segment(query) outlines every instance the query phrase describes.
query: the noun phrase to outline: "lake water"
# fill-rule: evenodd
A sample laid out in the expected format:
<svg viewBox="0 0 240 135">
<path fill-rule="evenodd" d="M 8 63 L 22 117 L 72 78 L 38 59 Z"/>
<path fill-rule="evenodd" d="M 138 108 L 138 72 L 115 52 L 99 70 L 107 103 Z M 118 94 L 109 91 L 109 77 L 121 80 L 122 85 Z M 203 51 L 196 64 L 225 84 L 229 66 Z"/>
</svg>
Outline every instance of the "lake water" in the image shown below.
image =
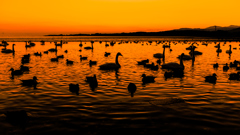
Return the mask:
<svg viewBox="0 0 240 135">
<path fill-rule="evenodd" d="M 102 134 L 106 133 L 117 134 L 223 134 L 240 133 L 240 94 L 239 81 L 228 80 L 229 74 L 238 72 L 232 67 L 225 73 L 222 68 L 224 64 L 239 60 L 240 42 L 233 41 L 231 42 L 215 41 L 221 45 L 222 53 L 217 55 L 215 46 L 216 44 L 208 39 L 204 39 L 193 41 L 193 38 L 153 37 L 50 37 L 18 38 L 14 38 L 1 38 L 1 40 L 6 40 L 10 45 L 6 47 L 11 49 L 12 44 L 15 44 L 15 55 L 0 53 L 0 134 L 20 134 L 24 135 L 29 134 L 71 134 L 75 133 L 82 134 Z M 193 43 L 197 46 L 196 50 L 204 53 L 200 56 L 196 56 L 194 66 L 191 60 L 183 62 L 185 67 L 184 72 L 184 77 L 180 78 L 170 78 L 165 81 L 164 74 L 165 70 L 159 68 L 157 71 L 146 68 L 141 65 L 137 65 L 137 61 L 148 59 L 156 64 L 157 59 L 153 57 L 153 54 L 163 52 L 162 45 L 168 42 L 158 44 L 154 41 L 171 41 L 171 50 L 167 47 L 165 53 L 165 63 L 172 62 L 180 62 L 176 57 L 182 53 L 188 54 L 189 50 L 184 49 Z M 24 126 L 18 125 L 13 125 L 8 122 L 4 113 L 8 111 L 16 111 L 19 110 L 25 110 L 30 118 Z M 30 67 L 30 71 L 20 76 L 16 76 L 12 80 L 11 75 L 10 68 L 18 69 L 21 64 L 21 57 L 27 53 L 31 54 L 29 63 L 25 65 Z M 101 71 L 98 66 L 107 62 L 114 62 L 118 51 L 124 56 L 119 56 L 119 61 L 121 68 L 117 71 Z M 53 53 L 43 54 L 41 57 L 32 55 L 36 52 L 43 52 L 55 46 L 53 42 L 62 40 L 66 43 L 62 47 L 58 47 L 58 53 Z M 30 79 L 36 75 L 39 83 L 36 90 L 31 87 L 26 87 L 21 85 L 21 80 Z M 85 82 L 86 76 L 92 76 L 96 74 L 98 82 L 98 86 L 95 90 L 91 90 L 88 83 Z M 142 85 L 142 73 L 155 76 L 155 82 Z M 78 83 L 80 88 L 79 95 L 69 92 L 69 83 Z M 206 76 L 213 74 L 217 73 L 217 81 L 215 85 L 204 81 Z M 128 92 L 127 87 L 129 83 L 136 83 L 137 89 L 133 96 Z M 25 41 L 30 40 L 37 45 L 35 47 L 25 49 Z M 58 55 L 64 55 L 64 58 L 56 62 L 51 62 L 50 59 Z M 114 46 L 105 47 L 106 41 L 117 41 Z M 82 47 L 92 46 L 90 41 L 95 41 L 93 50 L 86 50 Z M 234 52 L 229 56 L 226 52 L 229 48 L 231 44 Z M 89 60 L 97 60 L 97 65 L 89 66 Z M 219 69 L 213 69 L 213 64 L 217 62 L 220 64 Z M 88 60 L 80 61 L 79 55 L 88 57 Z M 66 65 L 66 59 L 74 61 L 73 65 Z M 137 43 L 131 42 L 118 44 L 122 41 L 140 41 Z M 174 101 L 174 99 L 180 99 L 186 101 L 179 103 Z M 110 52 L 111 56 L 105 57 L 104 52 Z M 45 45 L 41 45 L 40 40 L 46 40 Z M 79 47 L 79 41 L 83 41 L 83 46 Z M 202 45 L 202 41 L 207 41 L 208 45 Z M 151 45 L 148 41 L 153 41 Z M 68 49 L 68 53 L 63 52 Z M 101 44 L 97 41 L 103 41 Z M 81 53 L 78 49 L 82 49 Z"/>
</svg>

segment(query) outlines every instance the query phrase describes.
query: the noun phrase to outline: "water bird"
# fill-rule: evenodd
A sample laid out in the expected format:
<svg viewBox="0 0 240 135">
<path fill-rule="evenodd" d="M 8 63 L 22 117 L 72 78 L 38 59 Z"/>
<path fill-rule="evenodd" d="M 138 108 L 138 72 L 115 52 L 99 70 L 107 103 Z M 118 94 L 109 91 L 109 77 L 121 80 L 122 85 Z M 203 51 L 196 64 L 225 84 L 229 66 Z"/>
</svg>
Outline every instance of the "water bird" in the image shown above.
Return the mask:
<svg viewBox="0 0 240 135">
<path fill-rule="evenodd" d="M 58 62 L 58 58 L 51 58 L 51 60 L 50 58 L 51 62 Z"/>
<path fill-rule="evenodd" d="M 87 76 L 85 81 L 89 83 L 90 88 L 93 90 L 98 86 L 98 82 L 96 76 L 96 74 L 93 75 L 95 76 Z"/>
<path fill-rule="evenodd" d="M 59 59 L 60 58 L 64 58 L 64 55 L 60 55 L 56 57 Z"/>
<path fill-rule="evenodd" d="M 191 60 L 193 58 L 189 55 L 185 55 L 183 52 L 183 55 L 180 55 L 176 58 L 180 59 L 182 57 L 183 60 Z"/>
<path fill-rule="evenodd" d="M 144 74 L 142 74 L 142 81 L 144 84 L 147 83 L 155 82 L 155 78 L 157 77 L 151 76 L 147 76 Z"/>
<path fill-rule="evenodd" d="M 145 64 L 149 62 L 149 59 L 145 59 L 147 60 L 137 61 L 138 63 L 138 65 L 147 65 Z"/>
<path fill-rule="evenodd" d="M 80 41 L 79 46 L 82 47 L 82 41 Z"/>
<path fill-rule="evenodd" d="M 238 64 L 233 62 L 230 62 L 229 68 L 230 67 L 237 67 Z"/>
<path fill-rule="evenodd" d="M 29 71 L 29 67 L 22 65 L 20 67 L 21 72 L 22 71 Z"/>
<path fill-rule="evenodd" d="M 225 66 L 223 66 L 223 71 L 228 71 L 229 67 L 227 62 Z"/>
<path fill-rule="evenodd" d="M 90 46 L 84 47 L 84 49 L 89 50 L 89 49 L 93 49 L 93 45 L 94 41 L 91 41 L 91 48 Z"/>
<path fill-rule="evenodd" d="M 239 80 L 240 74 L 240 72 L 236 72 L 238 73 L 233 73 L 229 74 L 229 80 Z"/>
<path fill-rule="evenodd" d="M 55 46 L 59 46 L 62 47 L 63 41 L 61 40 L 59 44 L 56 42 L 55 41 Z"/>
<path fill-rule="evenodd" d="M 231 54 L 232 53 L 231 49 L 231 45 L 229 45 L 229 50 L 226 50 L 226 53 Z"/>
<path fill-rule="evenodd" d="M 67 66 L 69 63 L 70 65 L 73 64 L 73 61 L 66 59 Z"/>
<path fill-rule="evenodd" d="M 38 52 L 34 53 L 35 56 L 40 56 L 41 58 L 42 54 L 40 51 L 40 53 Z"/>
<path fill-rule="evenodd" d="M 68 53 L 68 50 L 63 51 L 66 53 Z"/>
<path fill-rule="evenodd" d="M 82 57 L 82 55 L 80 55 L 80 60 L 82 61 L 83 60 L 87 60 L 87 57 Z"/>
<path fill-rule="evenodd" d="M 16 44 L 12 44 L 12 50 L 10 49 L 5 49 L 0 52 L 4 53 L 15 53 L 14 47 L 15 45 Z"/>
<path fill-rule="evenodd" d="M 217 79 L 216 75 L 217 76 L 214 72 L 212 75 L 213 76 L 206 76 L 205 78 L 205 82 L 214 83 L 215 84 Z"/>
<path fill-rule="evenodd" d="M 121 67 L 118 61 L 118 57 L 121 56 L 122 56 L 122 55 L 119 51 L 116 55 L 115 63 L 106 63 L 102 65 L 98 66 L 101 67 L 98 69 L 103 70 L 115 70 L 120 68 Z"/>
<path fill-rule="evenodd" d="M 12 68 L 8 71 L 11 71 L 12 79 L 14 76 L 15 75 L 22 75 L 23 73 L 23 71 L 21 70 L 15 70 Z"/>
<path fill-rule="evenodd" d="M 52 48 L 47 51 L 51 52 L 57 52 L 57 46 L 54 47 L 56 48 Z"/>
<path fill-rule="evenodd" d="M 219 66 L 219 64 L 217 63 L 215 64 L 213 64 L 213 68 L 218 68 Z"/>
<path fill-rule="evenodd" d="M 183 59 L 183 55 L 184 55 L 182 52 L 180 60 L 180 64 L 172 62 L 165 64 L 162 65 L 162 68 L 165 69 L 169 69 L 174 70 L 179 69 L 184 70 Z"/>
<path fill-rule="evenodd" d="M 45 41 L 41 40 L 40 43 L 41 41 L 41 45 L 45 45 Z"/>
<path fill-rule="evenodd" d="M 129 92 L 131 93 L 131 97 L 133 97 L 135 92 L 136 92 L 137 87 L 136 86 L 134 83 L 129 83 L 128 87 L 127 87 Z"/>
<path fill-rule="evenodd" d="M 105 52 L 104 56 L 107 57 L 112 53 L 106 52 Z"/>
<path fill-rule="evenodd" d="M 165 46 L 163 46 L 163 53 L 157 53 L 153 55 L 153 57 L 158 58 L 164 58 L 165 56 Z"/>
<path fill-rule="evenodd" d="M 190 51 L 189 54 L 191 55 L 195 54 L 193 55 L 202 55 L 202 52 L 198 51 Z"/>
<path fill-rule="evenodd" d="M 79 84 L 74 84 L 70 83 L 69 86 L 69 91 L 76 94 L 77 95 L 79 95 Z"/>
<path fill-rule="evenodd" d="M 33 79 L 24 80 L 20 80 L 22 81 L 22 85 L 25 86 L 33 86 L 35 90 L 38 82 L 36 81 L 38 80 L 36 76 L 33 76 Z"/>
<path fill-rule="evenodd" d="M 90 66 L 98 64 L 97 63 L 97 61 L 94 61 L 90 60 L 89 63 Z"/>
</svg>

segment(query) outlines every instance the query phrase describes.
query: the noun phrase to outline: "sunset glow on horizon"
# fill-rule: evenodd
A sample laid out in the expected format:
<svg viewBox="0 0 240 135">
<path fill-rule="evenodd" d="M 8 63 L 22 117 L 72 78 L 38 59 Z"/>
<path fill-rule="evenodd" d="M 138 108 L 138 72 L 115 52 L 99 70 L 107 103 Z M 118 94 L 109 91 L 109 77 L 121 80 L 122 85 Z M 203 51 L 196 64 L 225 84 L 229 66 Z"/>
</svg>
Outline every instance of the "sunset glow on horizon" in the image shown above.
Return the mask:
<svg viewBox="0 0 240 135">
<path fill-rule="evenodd" d="M 2 9 L 0 27 L 0 36 L 4 34 L 15 33 L 23 34 L 26 33 L 53 34 L 98 33 L 113 33 L 128 32 L 145 31 L 150 32 L 162 31 L 181 28 L 204 28 L 215 25 L 219 26 L 240 25 L 240 20 L 238 16 L 238 6 L 240 2 L 239 0 L 232 0 L 226 1 L 220 0 L 199 0 L 195 1 L 189 0 L 80 0 L 67 0 L 69 1 L 61 0 L 56 1 L 40 0 L 34 0 L 36 1 L 26 0 L 19 1 L 17 0 L 13 0 L 9 1 L 1 1 Z"/>
</svg>

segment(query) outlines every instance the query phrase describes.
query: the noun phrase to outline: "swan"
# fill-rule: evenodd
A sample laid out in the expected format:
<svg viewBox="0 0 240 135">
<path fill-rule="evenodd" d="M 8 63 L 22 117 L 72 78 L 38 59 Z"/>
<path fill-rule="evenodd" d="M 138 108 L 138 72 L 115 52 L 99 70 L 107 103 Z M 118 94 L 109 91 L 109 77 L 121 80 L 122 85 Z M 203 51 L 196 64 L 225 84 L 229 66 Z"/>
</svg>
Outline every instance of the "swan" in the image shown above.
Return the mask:
<svg viewBox="0 0 240 135">
<path fill-rule="evenodd" d="M 20 68 L 21 71 L 29 71 L 29 67 L 21 65 Z"/>
<path fill-rule="evenodd" d="M 97 61 L 94 61 L 90 60 L 89 63 L 90 66 L 98 64 L 97 63 Z"/>
<path fill-rule="evenodd" d="M 90 46 L 86 47 L 83 48 L 87 50 L 89 49 L 93 49 L 93 45 L 94 41 L 91 41 L 91 48 Z"/>
<path fill-rule="evenodd" d="M 128 87 L 128 91 L 131 93 L 131 97 L 133 97 L 135 92 L 137 88 L 135 84 L 133 83 L 129 83 Z"/>
<path fill-rule="evenodd" d="M 62 47 L 63 41 L 61 40 L 59 45 L 56 41 L 55 46 L 59 46 Z"/>
<path fill-rule="evenodd" d="M 58 56 L 56 57 L 58 58 L 64 58 L 64 55 L 60 55 Z"/>
<path fill-rule="evenodd" d="M 80 60 L 82 61 L 83 60 L 87 60 L 87 57 L 82 57 L 82 55 L 80 55 Z"/>
<path fill-rule="evenodd" d="M 51 60 L 50 58 L 51 62 L 58 62 L 58 58 L 51 58 Z"/>
<path fill-rule="evenodd" d="M 40 56 L 41 58 L 42 54 L 40 51 L 40 53 L 38 52 L 34 53 L 35 56 Z"/>
<path fill-rule="evenodd" d="M 191 60 L 193 58 L 191 56 L 183 54 L 183 55 L 184 56 L 180 55 L 176 58 L 180 59 L 182 57 L 183 60 Z"/>
<path fill-rule="evenodd" d="M 147 65 L 145 64 L 149 62 L 149 59 L 145 59 L 147 60 L 137 61 L 138 63 L 138 65 Z"/>
<path fill-rule="evenodd" d="M 107 57 L 112 53 L 105 52 L 104 56 Z"/>
<path fill-rule="evenodd" d="M 81 40 L 79 46 L 82 47 L 83 45 Z"/>
<path fill-rule="evenodd" d="M 122 55 L 119 51 L 116 55 L 115 63 L 106 63 L 104 64 L 99 66 L 100 68 L 98 69 L 103 70 L 115 70 L 120 68 L 121 67 L 119 63 L 118 62 L 118 57 L 121 56 L 122 56 Z"/>
<path fill-rule="evenodd" d="M 69 64 L 73 64 L 73 61 L 67 60 L 69 59 L 66 59 L 66 63 Z"/>
<path fill-rule="evenodd" d="M 232 53 L 231 49 L 231 45 L 229 45 L 229 50 L 226 50 L 226 53 L 231 54 Z"/>
<path fill-rule="evenodd" d="M 69 86 L 69 91 L 76 94 L 77 95 L 79 95 L 79 84 L 74 84 L 70 83 Z"/>
<path fill-rule="evenodd" d="M 23 73 L 23 71 L 21 70 L 15 70 L 12 68 L 8 71 L 11 71 L 12 79 L 14 76 L 15 75 L 22 75 Z"/>
<path fill-rule="evenodd" d="M 219 64 L 217 63 L 215 64 L 213 64 L 213 68 L 218 68 L 219 66 Z"/>
<path fill-rule="evenodd" d="M 223 66 L 223 71 L 228 71 L 229 67 L 227 63 L 225 64 L 227 65 Z"/>
<path fill-rule="evenodd" d="M 157 53 L 153 55 L 153 57 L 158 58 L 164 58 L 165 56 L 165 46 L 163 46 L 163 53 Z"/>
<path fill-rule="evenodd" d="M 10 49 L 5 49 L 0 52 L 4 53 L 14 53 L 15 52 L 14 48 L 15 44 L 12 45 L 12 50 Z"/>
<path fill-rule="evenodd" d="M 212 76 L 206 76 L 205 78 L 205 82 L 214 83 L 216 83 L 217 78 L 215 77 L 217 76 L 214 72 Z"/>
<path fill-rule="evenodd" d="M 180 64 L 171 62 L 172 63 L 163 64 L 162 67 L 163 69 L 167 69 L 178 70 L 176 69 L 184 70 L 183 59 L 184 54 L 182 52 L 180 60 Z"/>
<path fill-rule="evenodd" d="M 54 47 L 56 48 L 52 48 L 47 51 L 53 52 L 57 52 L 57 46 Z"/>
<path fill-rule="evenodd" d="M 34 76 L 33 79 L 25 80 L 20 80 L 22 81 L 22 85 L 25 86 L 34 86 L 34 89 L 36 89 L 36 86 L 38 82 L 36 81 L 38 80 L 36 76 Z"/>
<path fill-rule="evenodd" d="M 229 80 L 239 80 L 240 74 L 240 72 L 236 72 L 238 73 L 233 73 L 229 74 Z"/>
<path fill-rule="evenodd" d="M 151 76 L 147 76 L 144 74 L 142 74 L 142 78 L 143 76 L 142 81 L 144 83 L 156 82 L 155 81 L 154 79 L 157 77 Z"/>
</svg>

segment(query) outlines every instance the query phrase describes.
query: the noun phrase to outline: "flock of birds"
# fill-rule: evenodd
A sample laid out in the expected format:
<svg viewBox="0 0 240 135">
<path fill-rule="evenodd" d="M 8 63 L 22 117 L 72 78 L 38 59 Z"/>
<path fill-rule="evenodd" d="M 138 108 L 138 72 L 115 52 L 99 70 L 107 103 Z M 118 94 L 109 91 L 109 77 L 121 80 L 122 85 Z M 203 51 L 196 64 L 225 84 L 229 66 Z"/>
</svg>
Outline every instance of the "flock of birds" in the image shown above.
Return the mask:
<svg viewBox="0 0 240 135">
<path fill-rule="evenodd" d="M 182 78 L 184 75 L 184 67 L 183 60 L 192 60 L 192 65 L 194 65 L 195 57 L 197 55 L 202 55 L 202 52 L 194 50 L 198 47 L 194 45 L 200 45 L 196 42 L 192 43 L 186 50 L 190 50 L 188 55 L 183 53 L 177 57 L 180 62 L 178 63 L 173 62 L 165 63 L 165 51 L 168 47 L 172 52 L 171 46 L 171 42 L 166 42 L 163 45 L 163 52 L 154 54 L 153 55 L 154 58 L 157 58 L 156 64 L 152 63 L 149 64 L 149 59 L 138 61 L 137 62 L 138 65 L 142 65 L 146 68 L 153 70 L 158 70 L 160 65 L 162 69 L 166 69 L 164 75 L 165 79 L 176 77 Z M 29 63 L 31 54 L 26 54 L 21 57 L 21 64 L 19 70 L 10 69 L 12 79 L 14 79 L 14 76 L 21 75 L 25 72 L 29 71 L 29 67 L 23 65 L 26 63 Z M 118 52 L 114 63 L 106 63 L 99 66 L 99 70 L 118 70 L 121 66 L 118 61 L 118 57 L 123 55 L 119 52 Z M 90 88 L 93 90 L 98 86 L 98 82 L 95 74 L 94 76 L 87 76 L 85 81 L 89 84 Z M 27 86 L 33 86 L 35 90 L 38 83 L 37 80 L 38 80 L 36 76 L 32 76 L 34 78 L 26 80 L 22 80 L 22 85 Z M 236 68 L 236 70 L 240 70 L 239 66 L 240 62 L 235 60 L 236 61 L 229 63 L 231 64 L 226 63 L 223 67 L 223 71 L 227 71 L 230 68 Z M 6 41 L 2 41 L 0 46 L 5 47 L 0 51 L 3 53 L 10 53 L 14 54 L 15 52 L 14 48 L 15 44 L 12 44 L 12 49 L 7 49 L 6 46 L 10 45 Z M 142 80 L 143 84 L 155 82 L 155 76 L 147 76 L 146 74 L 142 74 Z M 60 43 L 55 42 L 55 48 L 51 48 L 43 52 L 45 54 L 48 54 L 50 52 L 58 52 L 58 46 L 62 47 L 64 41 L 60 41 Z M 206 76 L 204 80 L 207 82 L 216 84 L 217 76 L 214 72 L 211 76 Z M 68 90 L 74 93 L 79 94 L 79 84 L 75 84 L 71 83 Z M 128 85 L 128 90 L 131 94 L 132 98 L 137 88 L 133 82 Z M 238 73 L 233 73 L 229 74 L 229 80 L 240 80 L 240 72 L 236 72 Z M 58 62 L 58 60 L 64 58 L 64 55 L 60 55 L 49 60 L 52 62 Z M 220 43 L 215 43 L 217 50 L 216 51 L 219 55 L 222 51 Z M 35 47 L 35 43 L 28 41 L 25 46 L 27 48 Z M 95 41 L 91 41 L 91 46 L 87 46 L 82 49 L 89 50 L 93 50 L 94 49 L 93 45 Z M 98 61 L 89 60 L 89 66 L 96 65 Z M 75 62 L 68 59 L 66 59 L 66 65 L 71 65 Z M 227 54 L 231 55 L 232 51 L 231 45 L 229 45 L 229 50 L 225 50 Z M 38 56 L 42 56 L 42 53 L 42 52 L 37 52 L 32 55 Z M 220 64 L 216 63 L 217 64 L 213 64 L 213 68 L 218 68 Z M 105 52 L 104 56 L 107 57 L 112 53 L 109 52 Z M 87 57 L 80 56 L 80 60 L 87 60 Z M 157 44 L 164 43 L 164 41 L 156 41 Z M 112 46 L 117 43 L 112 41 L 110 44 Z M 79 47 L 83 47 L 82 41 L 80 42 Z M 152 41 L 148 41 L 147 45 L 148 44 L 152 45 Z M 45 41 L 40 41 L 43 46 L 45 43 Z M 107 47 L 110 45 L 106 42 L 105 46 Z M 209 45 L 206 43 L 202 43 L 202 45 Z M 68 53 L 68 49 L 63 52 Z M 172 43 L 176 45 L 176 42 L 172 42 Z M 139 41 L 133 41 L 137 43 Z M 78 51 L 83 51 L 81 49 Z M 126 43 L 129 41 L 125 41 Z M 99 42 L 102 43 L 102 41 Z"/>
</svg>

